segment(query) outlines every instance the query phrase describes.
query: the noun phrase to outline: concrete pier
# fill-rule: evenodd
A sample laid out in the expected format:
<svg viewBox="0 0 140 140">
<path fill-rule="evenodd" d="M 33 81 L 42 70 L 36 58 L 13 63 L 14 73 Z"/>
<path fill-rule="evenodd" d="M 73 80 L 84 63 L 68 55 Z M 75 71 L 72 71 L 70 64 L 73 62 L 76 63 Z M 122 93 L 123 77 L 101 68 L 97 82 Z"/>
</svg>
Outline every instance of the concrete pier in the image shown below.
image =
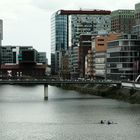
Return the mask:
<svg viewBox="0 0 140 140">
<path fill-rule="evenodd" d="M 44 84 L 44 100 L 48 100 L 48 84 Z"/>
</svg>

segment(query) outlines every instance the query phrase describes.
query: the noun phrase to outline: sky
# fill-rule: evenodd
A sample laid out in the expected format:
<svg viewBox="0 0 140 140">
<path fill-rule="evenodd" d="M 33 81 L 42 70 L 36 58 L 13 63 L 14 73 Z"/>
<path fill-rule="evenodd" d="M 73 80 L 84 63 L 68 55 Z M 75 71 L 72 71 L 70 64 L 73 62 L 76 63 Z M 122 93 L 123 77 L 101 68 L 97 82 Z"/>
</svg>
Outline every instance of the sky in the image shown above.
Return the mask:
<svg viewBox="0 0 140 140">
<path fill-rule="evenodd" d="M 93 9 L 112 10 L 110 11 L 121 9 L 133 9 L 135 8 L 135 4 L 140 2 L 139 0 L 0 0 L 0 17 L 3 21 L 3 38 L 2 45 L 9 45 L 32 46 L 38 51 L 42 51 L 47 53 L 47 57 L 50 64 L 51 43 L 50 45 L 51 39 L 51 30 L 50 21 L 52 13 L 56 12 L 58 10 L 63 9 L 67 10 L 68 9 Z"/>
</svg>

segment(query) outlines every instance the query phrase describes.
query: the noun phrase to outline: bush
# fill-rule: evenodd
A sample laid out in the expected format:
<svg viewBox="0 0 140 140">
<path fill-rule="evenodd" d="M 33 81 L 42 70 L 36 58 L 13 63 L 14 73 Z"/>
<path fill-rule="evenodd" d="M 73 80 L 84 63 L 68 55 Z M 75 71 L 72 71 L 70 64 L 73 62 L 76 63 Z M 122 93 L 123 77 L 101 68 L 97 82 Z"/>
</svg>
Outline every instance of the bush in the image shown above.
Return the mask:
<svg viewBox="0 0 140 140">
<path fill-rule="evenodd" d="M 130 89 L 130 96 L 132 96 L 136 91 L 133 87 Z"/>
</svg>

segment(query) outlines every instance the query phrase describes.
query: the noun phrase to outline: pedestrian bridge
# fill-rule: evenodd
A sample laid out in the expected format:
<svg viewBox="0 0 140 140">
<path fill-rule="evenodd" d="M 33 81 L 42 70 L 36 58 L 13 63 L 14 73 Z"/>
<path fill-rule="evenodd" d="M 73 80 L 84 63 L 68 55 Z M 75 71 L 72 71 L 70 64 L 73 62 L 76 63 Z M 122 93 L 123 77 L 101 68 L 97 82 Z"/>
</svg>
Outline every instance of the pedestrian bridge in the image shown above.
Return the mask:
<svg viewBox="0 0 140 140">
<path fill-rule="evenodd" d="M 16 84 L 20 85 L 25 84 L 29 85 L 42 84 L 44 85 L 44 99 L 47 100 L 48 98 L 48 85 L 63 84 L 97 84 L 110 85 L 114 85 L 121 86 L 121 82 L 119 81 L 113 81 L 97 80 L 56 80 L 40 79 L 0 79 L 0 84 Z"/>
</svg>

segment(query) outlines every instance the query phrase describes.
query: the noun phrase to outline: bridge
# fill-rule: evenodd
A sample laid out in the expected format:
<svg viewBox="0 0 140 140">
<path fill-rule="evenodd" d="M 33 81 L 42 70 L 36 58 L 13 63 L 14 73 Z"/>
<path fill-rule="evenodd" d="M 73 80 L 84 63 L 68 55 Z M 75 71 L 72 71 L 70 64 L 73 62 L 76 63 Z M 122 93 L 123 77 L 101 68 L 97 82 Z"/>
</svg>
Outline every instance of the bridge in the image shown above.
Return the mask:
<svg viewBox="0 0 140 140">
<path fill-rule="evenodd" d="M 97 80 L 55 80 L 39 79 L 4 79 L 2 80 L 1 78 L 0 83 L 1 84 L 110 84 L 108 85 L 113 84 L 121 84 L 121 81 L 113 81 Z"/>
<path fill-rule="evenodd" d="M 0 79 L 0 84 L 17 84 L 19 85 L 26 84 L 30 85 L 35 84 L 33 85 L 38 84 L 43 84 L 44 86 L 44 99 L 47 100 L 48 98 L 48 85 L 63 84 L 96 84 L 111 85 L 115 85 L 113 84 L 120 86 L 121 86 L 121 81 L 113 81 L 97 80 L 55 80 L 51 79 L 53 80 L 43 79 Z"/>
</svg>

